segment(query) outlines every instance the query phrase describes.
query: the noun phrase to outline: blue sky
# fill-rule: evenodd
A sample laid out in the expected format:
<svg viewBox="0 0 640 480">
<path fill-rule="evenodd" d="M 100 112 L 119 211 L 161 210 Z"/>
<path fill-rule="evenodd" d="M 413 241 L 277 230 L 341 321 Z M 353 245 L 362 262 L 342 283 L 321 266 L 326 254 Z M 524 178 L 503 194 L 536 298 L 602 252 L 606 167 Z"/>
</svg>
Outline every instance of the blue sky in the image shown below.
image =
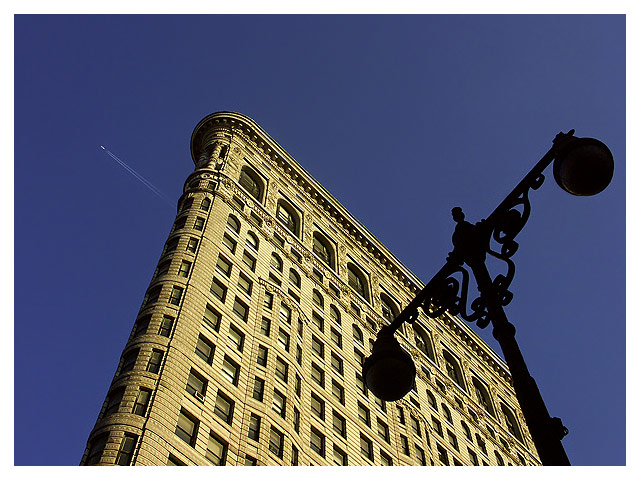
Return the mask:
<svg viewBox="0 0 640 480">
<path fill-rule="evenodd" d="M 234 110 L 252 117 L 424 282 L 440 268 L 451 248 L 451 207 L 461 206 L 472 223 L 486 217 L 550 146 L 556 133 L 574 128 L 577 136 L 597 137 L 610 147 L 617 166 L 610 187 L 595 197 L 573 197 L 556 186 L 549 168 L 544 186 L 531 195 L 533 214 L 519 238 L 513 301 L 505 310 L 517 328 L 517 339 L 552 416 L 560 416 L 571 432 L 563 442 L 573 465 L 625 465 L 625 18 L 621 16 L 495 16 L 491 15 L 297 16 L 70 16 L 16 16 L 15 21 L 15 307 L 14 341 L 15 463 L 19 465 L 77 465 L 81 456 L 176 212 L 99 149 L 103 144 L 171 199 L 177 199 L 193 166 L 189 153 L 189 137 L 199 120 L 213 111 Z M 478 332 L 497 350 L 488 330 Z"/>
</svg>

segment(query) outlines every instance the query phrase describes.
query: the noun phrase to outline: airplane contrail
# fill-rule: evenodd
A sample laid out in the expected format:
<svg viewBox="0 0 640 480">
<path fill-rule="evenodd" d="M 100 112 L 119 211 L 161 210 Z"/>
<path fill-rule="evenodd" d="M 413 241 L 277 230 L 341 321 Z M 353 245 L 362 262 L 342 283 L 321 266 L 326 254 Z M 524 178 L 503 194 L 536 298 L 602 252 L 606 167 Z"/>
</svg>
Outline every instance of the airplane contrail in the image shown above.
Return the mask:
<svg viewBox="0 0 640 480">
<path fill-rule="evenodd" d="M 168 204 L 173 207 L 177 206 L 152 184 L 130 167 L 123 161 L 103 146 L 101 144 L 100 148 L 106 152 L 113 159 L 124 168 L 149 189 L 159 197 L 168 203 Z"/>
</svg>

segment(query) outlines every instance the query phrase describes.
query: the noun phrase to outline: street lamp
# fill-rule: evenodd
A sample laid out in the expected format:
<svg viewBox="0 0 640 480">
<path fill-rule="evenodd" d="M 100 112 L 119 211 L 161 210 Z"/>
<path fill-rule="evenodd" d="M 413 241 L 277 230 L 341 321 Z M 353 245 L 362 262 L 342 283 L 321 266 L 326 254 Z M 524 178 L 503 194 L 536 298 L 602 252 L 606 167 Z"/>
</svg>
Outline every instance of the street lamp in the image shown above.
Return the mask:
<svg viewBox="0 0 640 480">
<path fill-rule="evenodd" d="M 515 273 L 515 265 L 511 259 L 519 245 L 513 240 L 527 222 L 530 212 L 529 191 L 538 189 L 544 181 L 543 171 L 554 160 L 553 172 L 555 180 L 562 189 L 576 196 L 595 195 L 605 189 L 612 179 L 614 167 L 613 156 L 605 144 L 595 139 L 574 137 L 572 130 L 567 133 L 559 133 L 553 141 L 553 146 L 515 188 L 487 218 L 475 224 L 468 223 L 460 207 L 452 208 L 452 215 L 456 225 L 452 238 L 454 249 L 449 254 L 445 264 L 395 319 L 379 331 L 371 354 L 363 363 L 363 377 L 369 390 L 378 398 L 388 401 L 397 401 L 410 391 L 415 381 L 416 368 L 411 356 L 403 350 L 394 336 L 394 332 L 404 323 L 412 324 L 417 320 L 420 307 L 428 317 L 434 318 L 448 311 L 484 329 L 490 322 L 493 327 L 492 333 L 500 345 L 512 377 L 514 390 L 533 440 L 543 465 L 571 465 L 560 440 L 569 432 L 559 418 L 551 418 L 534 379 L 530 375 L 515 338 L 515 327 L 509 322 L 503 309 L 511 301 L 513 294 L 508 290 Z M 486 265 L 486 253 L 506 264 L 508 272 L 491 277 Z M 473 273 L 480 295 L 470 303 L 471 312 L 466 311 L 469 275 L 466 265 Z M 491 240 L 499 245 L 499 249 L 493 250 Z"/>
</svg>

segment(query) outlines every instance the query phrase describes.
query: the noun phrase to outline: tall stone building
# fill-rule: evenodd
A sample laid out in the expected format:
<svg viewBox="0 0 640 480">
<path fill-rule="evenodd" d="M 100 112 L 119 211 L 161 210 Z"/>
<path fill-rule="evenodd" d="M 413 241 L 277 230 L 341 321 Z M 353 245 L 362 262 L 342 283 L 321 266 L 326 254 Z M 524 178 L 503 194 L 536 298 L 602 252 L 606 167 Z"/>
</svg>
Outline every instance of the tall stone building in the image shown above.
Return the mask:
<svg viewBox="0 0 640 480">
<path fill-rule="evenodd" d="M 418 373 L 415 387 L 402 401 L 383 403 L 366 390 L 361 374 L 363 360 L 370 352 L 376 333 L 406 305 L 421 288 L 421 281 L 404 266 L 335 199 L 249 117 L 231 112 L 218 112 L 201 120 L 190 139 L 195 171 L 187 177 L 174 222 L 80 464 L 85 465 L 534 465 L 540 464 L 513 391 L 507 365 L 458 318 L 446 314 L 434 320 L 424 317 L 399 333 L 400 344 L 414 356 Z"/>
</svg>

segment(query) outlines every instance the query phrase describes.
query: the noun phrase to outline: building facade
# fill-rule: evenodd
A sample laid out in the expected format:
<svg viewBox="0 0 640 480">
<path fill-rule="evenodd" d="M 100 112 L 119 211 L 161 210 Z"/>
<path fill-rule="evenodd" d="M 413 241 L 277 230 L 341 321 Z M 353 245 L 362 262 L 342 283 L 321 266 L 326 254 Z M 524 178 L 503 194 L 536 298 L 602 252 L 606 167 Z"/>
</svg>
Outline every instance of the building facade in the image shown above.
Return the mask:
<svg viewBox="0 0 640 480">
<path fill-rule="evenodd" d="M 381 326 L 388 323 L 420 290 L 422 283 L 291 157 L 255 121 L 238 113 L 220 112 L 208 116 L 196 126 L 190 144 L 196 170 L 187 178 L 173 225 L 81 461 L 83 465 L 540 465 L 512 387 L 506 363 L 458 318 L 447 314 L 433 320 L 424 316 L 399 332 L 399 342 L 415 359 L 417 375 L 415 388 L 401 401 L 384 403 L 368 392 L 362 378 L 362 365 Z"/>
</svg>

